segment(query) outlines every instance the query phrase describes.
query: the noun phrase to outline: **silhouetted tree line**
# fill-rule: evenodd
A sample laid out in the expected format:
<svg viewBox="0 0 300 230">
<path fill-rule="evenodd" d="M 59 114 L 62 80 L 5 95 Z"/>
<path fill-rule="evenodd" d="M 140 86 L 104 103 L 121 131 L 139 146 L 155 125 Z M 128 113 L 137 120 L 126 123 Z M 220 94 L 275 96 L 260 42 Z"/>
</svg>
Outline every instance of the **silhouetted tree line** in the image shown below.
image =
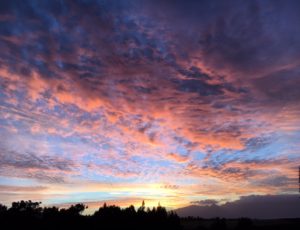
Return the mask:
<svg viewBox="0 0 300 230">
<path fill-rule="evenodd" d="M 64 229 L 87 229 L 87 230 L 102 229 L 181 229 L 180 220 L 176 213 L 171 211 L 167 212 L 165 208 L 160 206 L 146 209 L 144 201 L 142 204 L 137 210 L 132 205 L 124 209 L 114 205 L 109 206 L 105 204 L 101 207 L 92 215 L 82 215 L 83 211 L 88 207 L 83 204 L 72 205 L 68 208 L 46 207 L 41 207 L 41 202 L 27 201 L 13 202 L 10 208 L 0 204 L 0 229 L 44 229 L 49 230 Z"/>
<path fill-rule="evenodd" d="M 252 220 L 247 218 L 233 219 L 216 218 L 212 219 L 206 219 L 190 217 L 186 218 L 179 218 L 175 212 L 167 212 L 165 208 L 158 205 L 158 207 L 146 208 L 144 203 L 136 210 L 133 205 L 123 209 L 117 206 L 105 204 L 101 207 L 92 215 L 83 215 L 84 210 L 88 207 L 81 203 L 72 205 L 68 208 L 48 207 L 41 207 L 41 202 L 27 201 L 13 202 L 10 208 L 0 204 L 0 229 L 30 229 L 34 230 L 41 229 L 41 230 L 80 229 L 94 230 L 99 229 L 138 229 L 142 230 L 146 229 L 167 229 L 174 230 L 179 229 L 202 230 L 257 230 L 296 230 L 300 229 L 300 219 L 264 220 Z"/>
</svg>

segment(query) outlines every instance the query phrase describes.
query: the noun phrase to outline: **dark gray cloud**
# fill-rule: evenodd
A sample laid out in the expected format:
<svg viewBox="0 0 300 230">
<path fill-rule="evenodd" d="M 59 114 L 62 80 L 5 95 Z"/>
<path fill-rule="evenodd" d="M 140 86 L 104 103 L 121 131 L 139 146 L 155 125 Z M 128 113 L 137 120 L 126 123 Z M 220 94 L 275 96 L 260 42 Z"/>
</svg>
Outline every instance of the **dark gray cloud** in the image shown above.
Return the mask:
<svg viewBox="0 0 300 230">
<path fill-rule="evenodd" d="M 197 80 L 194 79 L 190 80 L 179 80 L 178 83 L 178 90 L 184 92 L 190 93 L 192 92 L 197 93 L 202 96 L 219 95 L 223 93 L 222 88 L 220 85 L 212 85 L 200 80 Z"/>
<path fill-rule="evenodd" d="M 264 96 L 266 100 L 270 103 L 277 105 L 284 106 L 291 104 L 292 105 L 298 105 L 300 98 L 300 94 L 298 86 L 300 85 L 300 81 L 299 76 L 300 72 L 300 68 L 298 65 L 292 69 L 288 69 L 280 70 L 257 79 L 252 80 L 252 83 L 257 91 Z"/>
<path fill-rule="evenodd" d="M 260 137 L 256 137 L 252 138 L 246 140 L 245 147 L 246 145 L 247 150 L 256 151 L 267 146 L 274 141 L 275 137 L 269 136 L 264 136 Z"/>
<path fill-rule="evenodd" d="M 32 153 L 25 153 L 21 154 L 14 151 L 8 151 L 2 148 L 0 154 L 0 167 L 12 167 L 20 169 L 32 169 L 47 170 L 51 170 L 72 171 L 74 167 L 74 165 L 70 159 L 66 159 L 56 156 L 44 155 Z"/>
<path fill-rule="evenodd" d="M 296 184 L 297 185 L 298 177 L 290 178 L 284 175 L 279 176 L 275 176 L 271 175 L 273 176 L 269 176 L 263 179 L 257 180 L 253 183 L 256 184 L 259 186 L 276 187 L 287 187 L 293 185 L 294 188 Z"/>
<path fill-rule="evenodd" d="M 208 206 L 216 205 L 220 202 L 218 200 L 210 199 L 205 199 L 207 200 L 193 201 L 190 203 L 193 205 Z"/>
</svg>

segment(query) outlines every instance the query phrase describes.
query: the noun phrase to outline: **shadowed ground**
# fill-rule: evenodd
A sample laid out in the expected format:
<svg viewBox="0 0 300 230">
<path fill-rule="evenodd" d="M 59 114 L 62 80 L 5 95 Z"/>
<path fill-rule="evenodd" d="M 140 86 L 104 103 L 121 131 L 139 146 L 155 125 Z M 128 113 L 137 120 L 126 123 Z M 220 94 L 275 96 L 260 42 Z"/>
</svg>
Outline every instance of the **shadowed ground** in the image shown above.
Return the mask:
<svg viewBox="0 0 300 230">
<path fill-rule="evenodd" d="M 232 229 L 276 229 L 299 229 L 300 225 L 300 219 L 292 219 L 252 220 L 247 218 L 233 219 L 216 218 L 212 219 L 206 219 L 190 217 L 180 219 L 176 213 L 171 211 L 167 212 L 165 208 L 160 206 L 146 209 L 144 203 L 136 210 L 133 205 L 123 209 L 117 206 L 108 206 L 105 204 L 101 207 L 92 215 L 82 215 L 82 212 L 88 207 L 83 204 L 72 205 L 68 208 L 46 207 L 40 207 L 41 202 L 23 201 L 18 202 L 13 202 L 10 208 L 0 204 L 0 223 L 1 229 L 62 229 L 152 229 L 184 229 L 188 230 L 211 229 L 219 230 Z"/>
</svg>

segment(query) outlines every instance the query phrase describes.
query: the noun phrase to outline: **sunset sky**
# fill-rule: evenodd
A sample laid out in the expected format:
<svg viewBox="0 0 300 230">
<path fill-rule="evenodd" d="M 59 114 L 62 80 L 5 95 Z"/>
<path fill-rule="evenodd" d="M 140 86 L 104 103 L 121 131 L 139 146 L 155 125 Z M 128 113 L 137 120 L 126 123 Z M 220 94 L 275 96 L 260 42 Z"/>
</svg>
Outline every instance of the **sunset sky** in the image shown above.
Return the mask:
<svg viewBox="0 0 300 230">
<path fill-rule="evenodd" d="M 169 209 L 183 207 L 195 203 L 201 204 L 213 200 L 222 203 L 251 195 L 298 194 L 298 169 L 300 162 L 300 1 L 170 1 L 164 0 L 108 1 L 62 1 L 49 0 L 23 1 L 0 1 L 0 203 L 9 204 L 13 201 L 24 199 L 41 201 L 45 204 L 64 205 L 77 202 L 87 202 L 91 208 L 105 202 L 125 206 L 132 204 L 139 206 L 143 199 L 149 207 L 159 203 Z"/>
</svg>

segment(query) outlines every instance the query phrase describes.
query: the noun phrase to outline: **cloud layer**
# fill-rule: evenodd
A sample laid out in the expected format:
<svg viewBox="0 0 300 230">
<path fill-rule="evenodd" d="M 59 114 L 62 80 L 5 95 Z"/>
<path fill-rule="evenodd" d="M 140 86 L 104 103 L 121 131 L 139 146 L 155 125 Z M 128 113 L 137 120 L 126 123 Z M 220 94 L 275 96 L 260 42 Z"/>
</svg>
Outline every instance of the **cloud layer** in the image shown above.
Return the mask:
<svg viewBox="0 0 300 230">
<path fill-rule="evenodd" d="M 269 194 L 296 193 L 299 159 L 300 104 L 299 75 L 300 32 L 297 26 L 300 19 L 298 2 L 272 1 L 223 2 L 219 1 L 108 1 L 8 1 L 0 3 L 0 183 L 1 202 L 8 197 L 20 197 L 19 191 L 32 187 L 32 199 L 37 198 L 47 202 L 66 203 L 74 201 L 74 193 L 83 200 L 115 200 L 133 197 L 161 201 L 164 206 L 176 207 L 200 200 L 232 200 L 247 194 Z M 16 192 L 8 191 L 6 186 L 22 186 Z M 152 187 L 152 193 L 144 190 L 145 185 Z M 119 194 L 113 187 L 120 189 Z"/>
</svg>

